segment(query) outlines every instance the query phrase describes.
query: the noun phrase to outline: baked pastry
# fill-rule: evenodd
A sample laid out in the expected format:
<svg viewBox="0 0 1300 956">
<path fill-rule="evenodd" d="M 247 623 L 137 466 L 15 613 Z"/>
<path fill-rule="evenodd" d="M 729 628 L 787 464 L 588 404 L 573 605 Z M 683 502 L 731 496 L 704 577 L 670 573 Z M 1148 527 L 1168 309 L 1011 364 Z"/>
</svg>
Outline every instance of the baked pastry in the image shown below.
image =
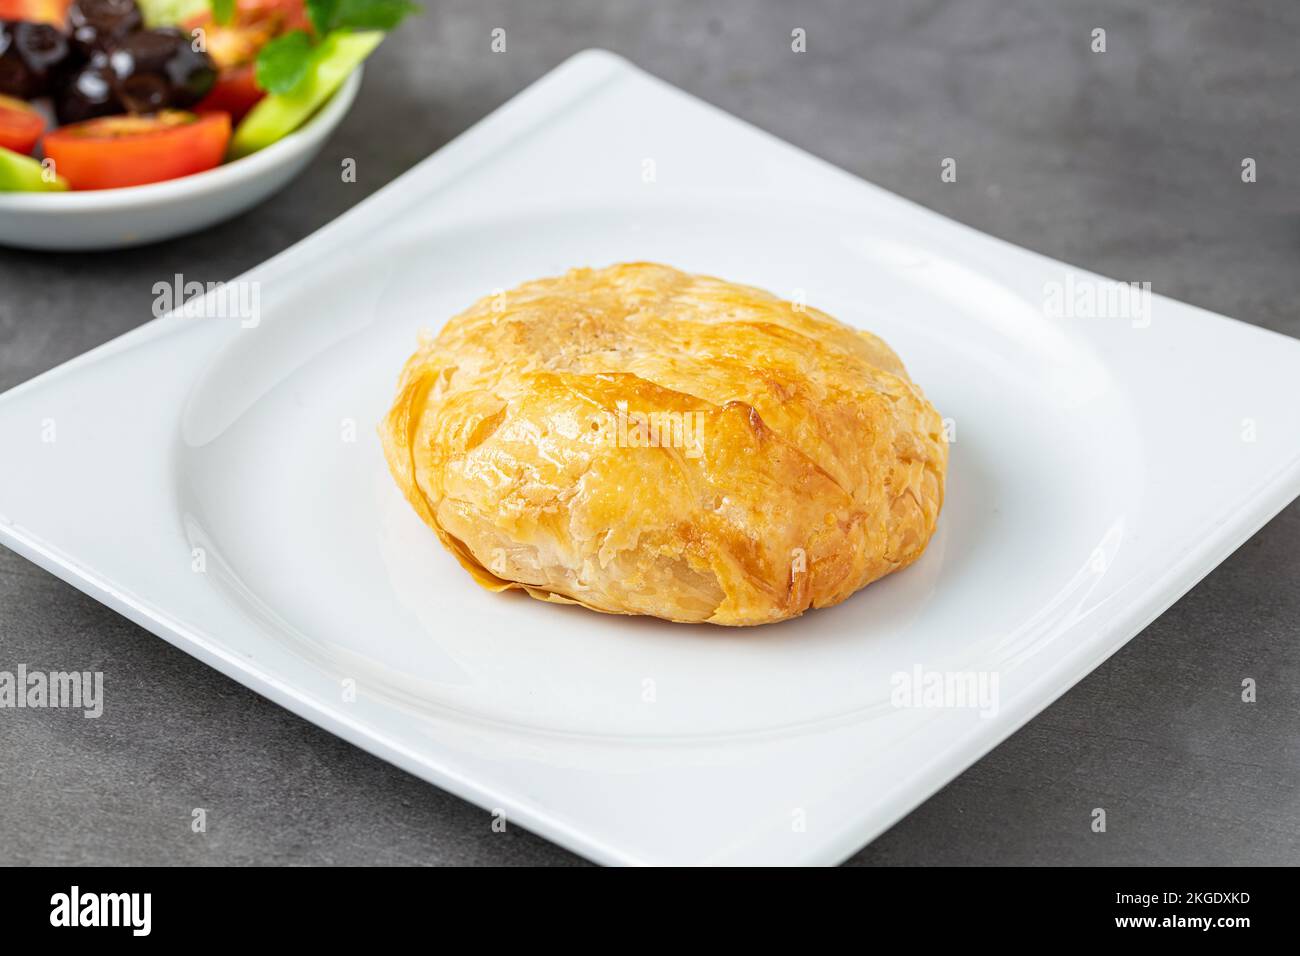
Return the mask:
<svg viewBox="0 0 1300 956">
<path fill-rule="evenodd" d="M 948 453 L 941 418 L 881 339 L 761 290 L 646 262 L 596 269 L 581 268 L 482 299 L 423 341 L 402 372 L 397 397 L 380 430 L 387 462 L 406 498 L 479 584 L 493 590 L 520 588 L 536 598 L 613 613 L 650 615 L 674 621 L 746 626 L 778 621 L 842 601 L 865 584 L 913 562 L 923 552 L 940 515 Z"/>
</svg>

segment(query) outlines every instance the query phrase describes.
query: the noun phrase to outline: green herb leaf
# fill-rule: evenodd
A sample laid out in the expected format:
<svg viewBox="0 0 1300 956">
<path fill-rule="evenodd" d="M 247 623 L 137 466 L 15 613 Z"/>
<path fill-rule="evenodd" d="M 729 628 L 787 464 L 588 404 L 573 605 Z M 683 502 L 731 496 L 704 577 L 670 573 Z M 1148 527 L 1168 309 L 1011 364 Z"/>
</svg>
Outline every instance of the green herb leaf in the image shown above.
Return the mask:
<svg viewBox="0 0 1300 956">
<path fill-rule="evenodd" d="M 256 65 L 256 82 L 262 89 L 275 94 L 289 93 L 298 86 L 311 68 L 313 52 L 318 41 L 337 31 L 387 31 L 397 26 L 405 16 L 420 9 L 409 0 L 306 0 L 306 7 L 316 38 L 300 29 L 280 36 L 267 43 L 258 54 Z M 233 4 L 236 0 L 221 0 Z"/>
<path fill-rule="evenodd" d="M 258 86 L 270 93 L 281 94 L 290 92 L 301 83 L 310 66 L 314 49 L 311 38 L 305 31 L 295 30 L 273 39 L 262 48 L 257 57 L 255 75 Z"/>
<path fill-rule="evenodd" d="M 408 15 L 419 10 L 418 6 L 408 0 L 332 0 L 337 3 L 336 21 L 332 26 L 360 30 L 392 30 Z"/>
<path fill-rule="evenodd" d="M 210 7 L 215 21 L 219 24 L 229 24 L 233 18 L 236 7 L 236 0 L 210 0 Z"/>
<path fill-rule="evenodd" d="M 335 29 L 366 30 L 392 30 L 409 14 L 418 11 L 418 7 L 409 0 L 306 0 L 308 14 L 317 36 L 322 37 Z"/>
<path fill-rule="evenodd" d="M 318 38 L 322 37 L 334 28 L 340 0 L 306 0 L 306 6 L 309 18 Z"/>
</svg>

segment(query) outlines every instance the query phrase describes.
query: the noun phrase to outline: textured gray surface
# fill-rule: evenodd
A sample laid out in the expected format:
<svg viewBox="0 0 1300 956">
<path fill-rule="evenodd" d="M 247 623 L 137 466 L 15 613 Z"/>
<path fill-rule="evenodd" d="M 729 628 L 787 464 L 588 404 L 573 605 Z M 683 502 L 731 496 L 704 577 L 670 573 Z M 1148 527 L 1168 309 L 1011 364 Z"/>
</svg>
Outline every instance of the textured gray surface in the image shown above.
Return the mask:
<svg viewBox="0 0 1300 956">
<path fill-rule="evenodd" d="M 377 53 L 358 104 L 310 171 L 275 199 L 232 223 L 174 243 L 113 254 L 72 256 L 0 252 L 0 389 L 11 387 L 147 320 L 156 279 L 181 271 L 188 278 L 227 279 L 307 235 L 441 145 L 573 52 L 593 45 L 613 49 L 668 80 L 861 176 L 1001 238 L 1281 332 L 1300 336 L 1300 129 L 1296 122 L 1300 9 L 1292 0 L 1225 3 L 1208 0 L 903 2 L 526 2 L 439 0 Z M 106 716 L 95 722 L 65 712 L 0 711 L 0 862 L 568 864 L 577 858 L 520 830 L 493 834 L 486 814 L 371 757 L 241 688 L 5 550 L 0 550 L 0 668 L 102 669 L 110 695 Z M 854 858 L 858 864 L 1003 863 L 1300 863 L 1300 507 L 1290 507 L 1092 676 Z M 343 186 L 336 173 L 341 157 L 357 158 L 360 182 Z M 941 184 L 937 166 L 947 155 L 958 159 L 958 182 Z M 1245 155 L 1258 160 L 1259 182 L 1243 185 L 1238 166 Z M 510 52 L 489 54 L 488 32 L 505 26 Z M 789 54 L 791 28 L 808 30 L 808 54 Z M 1088 52 L 1091 28 L 1107 28 L 1108 53 Z M 191 807 L 208 809 L 209 833 L 189 830 Z M 1108 833 L 1090 833 L 1090 810 L 1108 808 Z M 1243 677 L 1259 681 L 1259 703 L 1239 702 Z"/>
</svg>

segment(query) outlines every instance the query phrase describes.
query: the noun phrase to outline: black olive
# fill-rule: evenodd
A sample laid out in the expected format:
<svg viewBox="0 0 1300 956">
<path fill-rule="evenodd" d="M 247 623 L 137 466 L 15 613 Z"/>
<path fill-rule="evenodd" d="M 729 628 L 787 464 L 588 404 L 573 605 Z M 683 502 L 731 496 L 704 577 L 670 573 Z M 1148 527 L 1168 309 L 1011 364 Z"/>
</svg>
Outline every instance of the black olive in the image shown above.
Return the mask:
<svg viewBox="0 0 1300 956">
<path fill-rule="evenodd" d="M 47 24 L 22 21 L 0 21 L 0 94 L 29 99 L 48 93 L 66 66 L 70 63 L 71 49 L 67 39 L 58 29 Z"/>
<path fill-rule="evenodd" d="M 86 57 L 98 50 L 107 50 L 129 34 L 143 28 L 143 17 L 135 0 L 76 0 L 68 10 L 67 21 L 73 43 Z"/>
<path fill-rule="evenodd" d="M 190 36 L 174 28 L 160 28 L 132 33 L 121 40 L 107 55 L 114 76 L 116 96 L 128 111 L 150 113 L 169 108 L 184 109 L 195 104 L 207 94 L 215 83 L 217 72 L 212 60 L 206 53 L 194 50 Z"/>
<path fill-rule="evenodd" d="M 121 113 L 123 109 L 117 98 L 114 88 L 115 77 L 109 65 L 107 55 L 101 52 L 93 55 L 89 62 L 63 84 L 55 96 L 55 112 L 61 124 L 74 123 L 106 115 Z"/>
</svg>

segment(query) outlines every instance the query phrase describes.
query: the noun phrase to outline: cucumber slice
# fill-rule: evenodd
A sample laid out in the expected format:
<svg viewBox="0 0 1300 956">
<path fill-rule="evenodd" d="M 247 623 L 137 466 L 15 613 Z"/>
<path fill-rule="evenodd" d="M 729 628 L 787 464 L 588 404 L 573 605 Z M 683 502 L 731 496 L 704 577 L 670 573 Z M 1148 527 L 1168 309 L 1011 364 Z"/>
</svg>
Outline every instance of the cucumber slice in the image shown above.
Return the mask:
<svg viewBox="0 0 1300 956">
<path fill-rule="evenodd" d="M 0 147 L 0 192 L 41 192 L 64 191 L 69 188 L 66 180 L 56 175 L 52 181 L 46 181 L 41 161 L 25 155 Z"/>
<path fill-rule="evenodd" d="M 206 12 L 209 8 L 208 0 L 136 0 L 147 27 L 179 25 L 198 14 Z"/>
<path fill-rule="evenodd" d="M 380 43 L 385 35 L 382 31 L 349 32 L 335 31 L 328 34 L 313 53 L 311 65 L 301 83 L 289 94 L 269 94 L 256 104 L 235 130 L 229 152 L 232 159 L 248 155 L 271 144 L 299 127 L 337 90 L 351 73 Z"/>
</svg>

